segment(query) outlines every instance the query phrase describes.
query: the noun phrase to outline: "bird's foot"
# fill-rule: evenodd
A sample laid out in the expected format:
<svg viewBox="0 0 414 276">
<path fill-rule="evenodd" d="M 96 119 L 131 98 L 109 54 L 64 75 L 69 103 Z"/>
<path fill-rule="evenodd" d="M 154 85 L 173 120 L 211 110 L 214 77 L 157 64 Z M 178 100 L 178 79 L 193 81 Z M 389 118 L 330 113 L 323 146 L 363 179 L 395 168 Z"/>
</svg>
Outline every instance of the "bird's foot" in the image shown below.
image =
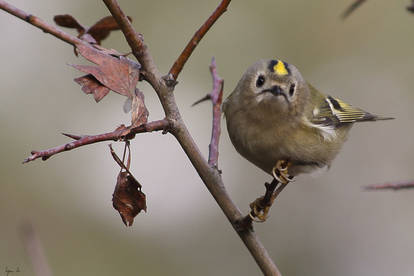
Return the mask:
<svg viewBox="0 0 414 276">
<path fill-rule="evenodd" d="M 252 221 L 259 222 L 265 222 L 268 216 L 268 213 L 270 209 L 270 206 L 264 206 L 263 203 L 263 197 L 259 197 L 254 201 L 250 203 L 251 212 L 249 212 L 249 215 L 252 220 Z"/>
<path fill-rule="evenodd" d="M 292 181 L 293 177 L 294 176 L 290 176 L 288 172 L 288 169 L 291 165 L 291 163 L 285 160 L 278 160 L 275 166 L 273 167 L 272 172 L 274 178 L 280 183 L 285 185 Z"/>
<path fill-rule="evenodd" d="M 266 188 L 266 192 L 264 196 L 258 198 L 250 204 L 251 211 L 249 212 L 249 216 L 252 221 L 259 222 L 265 222 L 268 217 L 268 214 L 273 203 L 276 198 L 280 193 L 287 185 L 287 184 L 293 180 L 293 176 L 288 175 L 288 169 L 291 164 L 290 162 L 283 160 L 279 160 L 276 164 L 272 170 L 272 172 L 274 179 L 271 184 L 267 183 L 265 184 Z"/>
</svg>

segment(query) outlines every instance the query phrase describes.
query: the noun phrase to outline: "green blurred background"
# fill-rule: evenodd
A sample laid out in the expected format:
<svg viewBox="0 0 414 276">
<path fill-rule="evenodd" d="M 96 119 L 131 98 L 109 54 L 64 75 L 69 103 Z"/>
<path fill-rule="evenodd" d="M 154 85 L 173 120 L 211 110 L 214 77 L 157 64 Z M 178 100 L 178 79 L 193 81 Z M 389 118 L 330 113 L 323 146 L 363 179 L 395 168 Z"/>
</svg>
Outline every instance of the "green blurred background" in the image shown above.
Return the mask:
<svg viewBox="0 0 414 276">
<path fill-rule="evenodd" d="M 394 181 L 413 179 L 414 149 L 413 130 L 414 16 L 405 10 L 408 1 L 369 0 L 345 22 L 338 17 L 352 1 L 264 0 L 260 1 L 234 1 L 202 41 L 183 70 L 175 93 L 184 118 L 197 143 L 206 155 L 210 136 L 211 106 L 207 103 L 191 108 L 191 104 L 211 89 L 211 79 L 208 68 L 212 56 L 216 57 L 219 73 L 225 80 L 225 95 L 229 94 L 246 68 L 259 58 L 279 58 L 296 65 L 310 82 L 323 91 L 374 113 L 397 117 L 394 121 L 360 124 L 353 129 L 349 140 L 329 171 L 317 177 L 301 176 L 285 190 L 275 205 L 267 222 L 256 226 L 256 231 L 284 275 L 414 275 L 414 243 L 413 192 L 364 192 L 361 186 Z M 73 48 L 0 10 L 0 92 L 0 176 L 0 276 L 6 268 L 20 267 L 20 275 L 34 275 L 18 230 L 22 223 L 30 220 L 41 240 L 54 275 L 260 275 L 260 271 L 202 183 L 173 136 L 158 133 L 139 135 L 132 143 L 132 170 L 143 185 L 148 201 L 148 213 L 138 215 L 132 228 L 126 228 L 110 202 L 119 169 L 110 156 L 107 143 L 97 144 L 55 156 L 46 162 L 36 161 L 22 166 L 21 162 L 34 149 L 44 149 L 69 141 L 59 133 L 92 134 L 110 131 L 120 124 L 129 122 L 129 115 L 122 112 L 123 97 L 112 92 L 98 105 L 71 80 L 81 74 L 65 64 L 85 62 L 73 56 Z M 123 1 L 119 3 L 134 20 L 133 25 L 144 37 L 161 71 L 166 72 L 193 33 L 215 8 L 219 1 Z M 237 155 L 223 129 L 219 165 L 230 194 L 244 212 L 248 212 L 248 204 L 263 192 L 263 183 L 271 178 Z M 70 13 L 87 26 L 109 13 L 101 1 L 15 0 L 9 2 L 52 23 L 52 15 Z M 163 118 L 162 110 L 154 92 L 145 84 L 140 83 L 150 112 L 150 121 Z M 119 31 L 103 42 L 103 46 L 127 52 L 128 47 Z M 121 153 L 121 144 L 114 147 Z"/>
</svg>

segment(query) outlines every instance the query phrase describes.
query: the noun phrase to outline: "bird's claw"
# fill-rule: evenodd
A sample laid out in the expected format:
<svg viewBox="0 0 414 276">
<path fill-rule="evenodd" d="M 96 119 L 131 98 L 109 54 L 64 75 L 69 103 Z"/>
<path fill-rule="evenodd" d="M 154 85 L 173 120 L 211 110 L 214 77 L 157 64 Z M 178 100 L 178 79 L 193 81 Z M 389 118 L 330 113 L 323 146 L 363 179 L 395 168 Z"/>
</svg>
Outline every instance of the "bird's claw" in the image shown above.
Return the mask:
<svg viewBox="0 0 414 276">
<path fill-rule="evenodd" d="M 270 206 L 262 206 L 262 198 L 258 198 L 250 204 L 251 211 L 249 214 L 249 215 L 252 220 L 253 221 L 261 223 L 266 221 L 267 217 L 268 217 L 268 213 L 270 209 Z"/>
<path fill-rule="evenodd" d="M 292 181 L 293 177 L 288 174 L 288 169 L 291 164 L 290 162 L 283 160 L 278 160 L 275 166 L 273 167 L 272 172 L 274 178 L 279 182 L 283 184 L 286 184 Z"/>
</svg>

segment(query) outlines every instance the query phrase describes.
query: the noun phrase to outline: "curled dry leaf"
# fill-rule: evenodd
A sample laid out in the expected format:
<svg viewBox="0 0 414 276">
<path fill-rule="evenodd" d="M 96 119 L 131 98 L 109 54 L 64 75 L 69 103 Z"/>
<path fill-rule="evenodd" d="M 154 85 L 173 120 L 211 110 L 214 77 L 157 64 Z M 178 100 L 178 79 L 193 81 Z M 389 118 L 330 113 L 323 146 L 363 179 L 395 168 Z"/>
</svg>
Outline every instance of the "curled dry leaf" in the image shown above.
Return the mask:
<svg viewBox="0 0 414 276">
<path fill-rule="evenodd" d="M 108 89 L 130 98 L 135 97 L 135 88 L 139 79 L 140 69 L 140 64 L 137 63 L 121 55 L 115 55 L 116 51 L 112 50 L 108 50 L 101 47 L 97 49 L 88 45 L 78 44 L 77 49 L 82 56 L 88 60 L 96 64 L 98 66 L 90 65 L 71 65 L 75 68 L 88 74 L 74 80 L 79 84 L 82 85 L 82 90 L 87 94 L 94 94 L 95 99 L 97 102 L 103 98 L 108 92 Z"/>
<path fill-rule="evenodd" d="M 140 212 L 142 210 L 146 211 L 146 198 L 145 194 L 141 190 L 141 186 L 132 175 L 125 171 L 121 171 L 117 178 L 117 182 L 113 196 L 113 206 L 119 213 L 123 221 L 126 226 L 132 226 L 134 219 Z"/>
<path fill-rule="evenodd" d="M 144 94 L 140 91 L 137 89 L 135 89 L 135 94 L 132 101 L 132 115 L 131 124 L 133 127 L 137 127 L 145 123 L 147 123 L 149 113 L 145 105 L 144 98 Z"/>
<path fill-rule="evenodd" d="M 87 94 L 93 94 L 95 101 L 98 102 L 109 93 L 110 89 L 109 89 L 101 84 L 93 75 L 89 74 L 74 79 L 75 82 L 82 86 L 81 90 Z"/>
<path fill-rule="evenodd" d="M 116 21 L 112 16 L 108 16 L 101 19 L 89 28 L 84 26 L 77 21 L 74 17 L 68 14 L 63 15 L 56 15 L 54 18 L 55 23 L 60 26 L 70 28 L 75 28 L 78 32 L 78 37 L 88 42 L 100 45 L 102 40 L 108 37 L 111 31 L 118 30 L 120 29 Z M 129 21 L 132 22 L 132 19 L 128 16 Z"/>
</svg>

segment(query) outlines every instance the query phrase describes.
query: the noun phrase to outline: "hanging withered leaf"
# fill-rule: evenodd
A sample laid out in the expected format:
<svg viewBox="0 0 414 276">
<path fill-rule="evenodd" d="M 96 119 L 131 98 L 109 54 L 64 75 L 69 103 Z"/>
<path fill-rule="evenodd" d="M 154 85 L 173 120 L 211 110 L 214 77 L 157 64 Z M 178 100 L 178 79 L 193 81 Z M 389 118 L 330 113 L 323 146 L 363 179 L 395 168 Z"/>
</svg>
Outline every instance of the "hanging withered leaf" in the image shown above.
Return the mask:
<svg viewBox="0 0 414 276">
<path fill-rule="evenodd" d="M 123 221 L 126 226 L 132 226 L 134 219 L 140 212 L 142 210 L 146 211 L 146 198 L 145 194 L 141 190 L 141 186 L 132 175 L 125 171 L 119 173 L 112 200 L 113 202 L 113 206 L 119 213 Z"/>
<path fill-rule="evenodd" d="M 96 101 L 100 100 L 108 93 L 108 89 L 132 99 L 135 95 L 135 88 L 139 79 L 140 69 L 140 64 L 129 59 L 118 53 L 114 50 L 108 50 L 101 47 L 97 48 L 81 44 L 77 44 L 77 49 L 82 56 L 96 65 L 70 65 L 75 68 L 88 74 L 74 80 L 82 86 L 82 90 L 87 94 L 93 94 Z"/>
<path fill-rule="evenodd" d="M 78 38 L 87 41 L 87 42 L 100 45 L 102 40 L 108 37 L 111 31 L 118 30 L 120 29 L 116 21 L 112 16 L 108 16 L 101 19 L 94 24 L 90 27 L 86 27 L 81 24 L 72 16 L 68 14 L 63 15 L 58 15 L 54 16 L 54 20 L 56 24 L 63 27 L 72 28 L 76 29 L 78 32 Z M 128 19 L 131 23 L 132 21 L 131 17 L 128 16 Z"/>
<path fill-rule="evenodd" d="M 129 144 L 125 144 L 128 149 L 128 161 L 126 166 L 115 153 L 111 145 L 109 145 L 111 154 L 116 162 L 121 166 L 121 170 L 117 177 L 117 181 L 113 195 L 112 202 L 113 200 L 113 206 L 119 213 L 123 221 L 126 226 L 132 226 L 135 217 L 143 210 L 146 212 L 147 208 L 146 203 L 146 198 L 145 194 L 141 191 L 142 186 L 131 173 L 129 170 L 130 160 L 131 155 L 130 154 Z M 125 151 L 124 156 L 125 158 Z"/>
</svg>

